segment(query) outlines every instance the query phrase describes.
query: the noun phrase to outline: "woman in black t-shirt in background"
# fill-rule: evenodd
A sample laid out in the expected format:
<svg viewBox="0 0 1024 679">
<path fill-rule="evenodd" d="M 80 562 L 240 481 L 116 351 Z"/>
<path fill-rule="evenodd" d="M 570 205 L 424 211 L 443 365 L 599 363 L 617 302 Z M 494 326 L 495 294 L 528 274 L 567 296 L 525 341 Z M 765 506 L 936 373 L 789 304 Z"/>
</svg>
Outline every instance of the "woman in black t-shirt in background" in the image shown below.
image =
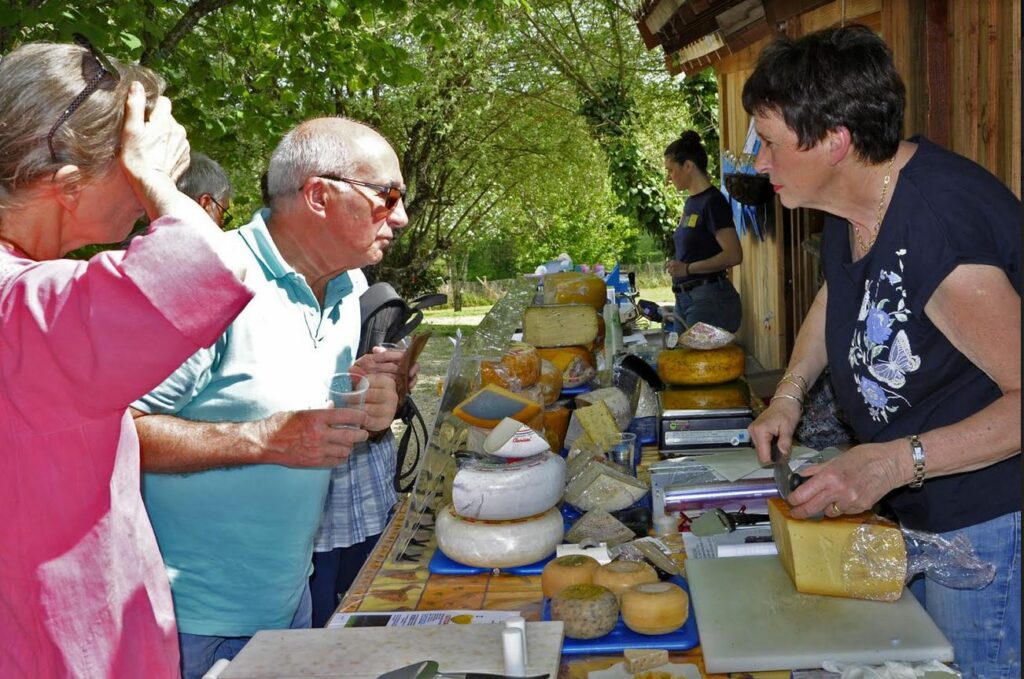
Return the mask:
<svg viewBox="0 0 1024 679">
<path fill-rule="evenodd" d="M 710 183 L 707 174 L 708 157 L 698 134 L 693 131 L 686 131 L 665 149 L 664 164 L 668 179 L 677 190 L 689 192 L 680 221 L 674 234 L 675 258 L 666 263 L 665 269 L 672 277 L 672 289 L 675 294 L 675 315 L 685 326 L 681 331 L 699 321 L 733 332 L 739 328 L 741 317 L 741 304 L 739 296 L 726 274 L 729 268 L 741 263 L 743 256 L 728 202 L 720 191 Z"/>
<path fill-rule="evenodd" d="M 824 283 L 800 329 L 787 370 L 770 404 L 749 429 L 761 460 L 767 462 L 772 438 L 788 452 L 808 388 L 827 365 L 838 402 L 862 444 L 806 472 L 811 478 L 789 496 L 794 516 L 857 514 L 881 502 L 907 528 L 942 534 L 946 539 L 968 538 L 982 561 L 995 565 L 995 579 L 980 589 L 955 589 L 930 577 L 911 586 L 951 643 L 964 677 L 1003 679 L 1020 676 L 1021 450 L 1021 398 L 1020 201 L 996 178 L 976 164 L 918 137 L 900 141 L 906 92 L 884 41 L 863 25 L 811 33 L 795 41 L 784 37 L 765 49 L 743 90 L 743 103 L 763 142 L 754 167 L 768 174 L 784 206 L 816 208 L 828 213 L 822 240 Z"/>
</svg>

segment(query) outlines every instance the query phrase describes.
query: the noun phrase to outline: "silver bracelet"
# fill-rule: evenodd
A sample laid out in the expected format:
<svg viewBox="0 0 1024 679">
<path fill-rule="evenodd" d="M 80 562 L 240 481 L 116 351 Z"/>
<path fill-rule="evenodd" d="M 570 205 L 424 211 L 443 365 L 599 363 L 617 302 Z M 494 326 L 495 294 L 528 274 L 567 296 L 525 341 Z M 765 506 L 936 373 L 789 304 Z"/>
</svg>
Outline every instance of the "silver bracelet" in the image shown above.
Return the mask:
<svg viewBox="0 0 1024 679">
<path fill-rule="evenodd" d="M 909 439 L 914 466 L 914 475 L 913 480 L 907 485 L 911 488 L 917 489 L 921 487 L 925 478 L 925 472 L 926 462 L 924 449 L 918 435 L 913 435 L 907 438 Z"/>
</svg>

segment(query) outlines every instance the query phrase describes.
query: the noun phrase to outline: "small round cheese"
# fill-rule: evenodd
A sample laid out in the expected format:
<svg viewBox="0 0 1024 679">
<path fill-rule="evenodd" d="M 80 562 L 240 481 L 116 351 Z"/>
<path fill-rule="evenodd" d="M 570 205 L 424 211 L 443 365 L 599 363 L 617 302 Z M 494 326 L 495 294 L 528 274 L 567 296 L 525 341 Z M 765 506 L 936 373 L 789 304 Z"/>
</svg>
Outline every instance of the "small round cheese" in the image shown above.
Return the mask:
<svg viewBox="0 0 1024 679">
<path fill-rule="evenodd" d="M 621 597 L 624 592 L 635 585 L 646 583 L 657 583 L 659 580 L 655 570 L 645 562 L 629 561 L 613 561 L 600 567 L 594 574 L 593 583 L 609 588 L 617 597 Z"/>
<path fill-rule="evenodd" d="M 594 639 L 609 634 L 618 622 L 619 606 L 615 595 L 607 588 L 592 584 L 582 584 L 570 585 L 554 596 L 551 602 L 551 619 L 563 621 L 565 636 L 577 639 Z"/>
<path fill-rule="evenodd" d="M 631 630 L 640 634 L 651 635 L 666 634 L 681 628 L 688 618 L 688 597 L 685 591 L 675 584 L 668 582 L 657 582 L 635 585 L 621 595 L 621 610 L 624 623 Z"/>
<path fill-rule="evenodd" d="M 576 584 L 590 584 L 594 573 L 600 565 L 598 561 L 591 556 L 576 554 L 559 557 L 547 563 L 542 571 L 541 584 L 544 596 L 550 598 L 567 587 Z"/>
</svg>

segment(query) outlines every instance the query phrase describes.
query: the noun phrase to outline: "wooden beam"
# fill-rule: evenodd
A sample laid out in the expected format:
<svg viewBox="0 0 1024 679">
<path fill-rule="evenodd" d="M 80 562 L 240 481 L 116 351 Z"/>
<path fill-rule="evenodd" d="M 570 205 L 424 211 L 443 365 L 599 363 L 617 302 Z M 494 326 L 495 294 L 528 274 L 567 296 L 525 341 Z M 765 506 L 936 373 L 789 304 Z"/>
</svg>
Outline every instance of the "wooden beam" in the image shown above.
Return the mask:
<svg viewBox="0 0 1024 679">
<path fill-rule="evenodd" d="M 740 32 L 754 22 L 765 23 L 765 11 L 761 0 L 747 0 L 725 10 L 716 16 L 716 20 L 723 36 L 727 38 L 733 34 Z"/>
<path fill-rule="evenodd" d="M 660 38 L 649 30 L 645 21 L 639 20 L 637 23 L 637 27 L 645 46 L 649 50 L 659 45 L 660 45 Z"/>
<path fill-rule="evenodd" d="M 671 21 L 667 23 L 660 33 L 663 47 L 666 52 L 674 52 L 712 32 L 719 30 L 716 15 L 733 6 L 739 4 L 744 0 L 701 0 L 698 4 L 697 0 L 691 0 L 679 8 Z"/>
</svg>

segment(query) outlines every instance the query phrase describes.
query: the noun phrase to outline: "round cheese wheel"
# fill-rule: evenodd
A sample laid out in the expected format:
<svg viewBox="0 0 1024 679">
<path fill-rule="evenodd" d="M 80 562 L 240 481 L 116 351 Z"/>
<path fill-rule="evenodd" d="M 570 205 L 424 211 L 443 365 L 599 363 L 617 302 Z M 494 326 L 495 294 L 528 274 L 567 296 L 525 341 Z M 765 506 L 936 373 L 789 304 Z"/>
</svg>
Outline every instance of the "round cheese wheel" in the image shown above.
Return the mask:
<svg viewBox="0 0 1024 679">
<path fill-rule="evenodd" d="M 492 520 L 520 519 L 542 513 L 557 504 L 564 490 L 566 465 L 564 459 L 548 451 L 513 462 L 492 462 L 480 460 L 472 460 L 464 464 L 455 474 L 452 489 L 452 503 L 456 514 L 466 518 Z"/>
<path fill-rule="evenodd" d="M 613 561 L 599 567 L 593 578 L 593 583 L 606 587 L 614 593 L 617 597 L 621 597 L 624 592 L 635 585 L 647 583 L 655 583 L 659 581 L 656 571 L 648 563 L 635 561 Z"/>
<path fill-rule="evenodd" d="M 612 631 L 618 621 L 619 607 L 618 602 L 614 594 L 606 588 L 598 585 L 582 583 L 569 586 L 557 593 L 551 600 L 551 620 L 561 620 L 564 624 L 564 634 L 568 637 L 578 639 L 594 639 L 605 635 Z"/>
<path fill-rule="evenodd" d="M 718 349 L 702 350 L 683 348 L 661 351 L 658 356 L 657 373 L 665 383 L 676 385 L 693 385 L 718 384 L 737 379 L 743 375 L 745 363 L 744 351 L 736 345 L 729 345 Z"/>
<path fill-rule="evenodd" d="M 688 617 L 688 595 L 681 587 L 669 582 L 657 582 L 636 585 L 622 594 L 620 603 L 623 621 L 629 629 L 640 634 L 651 635 L 667 634 L 676 630 L 684 625 Z"/>
<path fill-rule="evenodd" d="M 501 356 L 500 361 L 513 384 L 513 390 L 531 387 L 539 381 L 541 370 L 540 357 L 536 348 L 528 344 L 515 342 Z"/>
<path fill-rule="evenodd" d="M 563 379 L 562 372 L 552 363 L 546 360 L 541 359 L 541 366 L 539 383 L 542 400 L 542 404 L 546 406 L 552 404 L 559 398 L 563 384 Z"/>
<path fill-rule="evenodd" d="M 539 515 L 512 521 L 487 521 L 468 519 L 457 515 L 450 504 L 438 512 L 435 528 L 438 546 L 444 554 L 454 561 L 469 566 L 485 568 L 506 568 L 531 564 L 552 554 L 562 539 L 564 527 L 560 512 L 554 507 Z"/>
<path fill-rule="evenodd" d="M 546 564 L 541 575 L 541 585 L 544 596 L 550 598 L 569 586 L 576 584 L 591 584 L 593 574 L 601 564 L 591 556 L 576 554 L 571 554 L 554 559 Z"/>
<path fill-rule="evenodd" d="M 481 386 L 492 384 L 499 386 L 506 389 L 513 389 L 510 377 L 500 360 L 482 360 L 480 363 L 480 382 Z"/>
<path fill-rule="evenodd" d="M 662 407 L 666 410 L 684 410 L 749 407 L 751 400 L 749 388 L 746 382 L 740 380 L 736 380 L 718 385 L 695 386 L 662 390 L 659 395 Z"/>
<path fill-rule="evenodd" d="M 583 304 L 588 305 L 599 311 L 602 309 L 607 297 L 605 280 L 595 274 L 575 272 L 562 272 L 544 275 L 543 284 L 543 294 L 544 304 Z"/>
</svg>

